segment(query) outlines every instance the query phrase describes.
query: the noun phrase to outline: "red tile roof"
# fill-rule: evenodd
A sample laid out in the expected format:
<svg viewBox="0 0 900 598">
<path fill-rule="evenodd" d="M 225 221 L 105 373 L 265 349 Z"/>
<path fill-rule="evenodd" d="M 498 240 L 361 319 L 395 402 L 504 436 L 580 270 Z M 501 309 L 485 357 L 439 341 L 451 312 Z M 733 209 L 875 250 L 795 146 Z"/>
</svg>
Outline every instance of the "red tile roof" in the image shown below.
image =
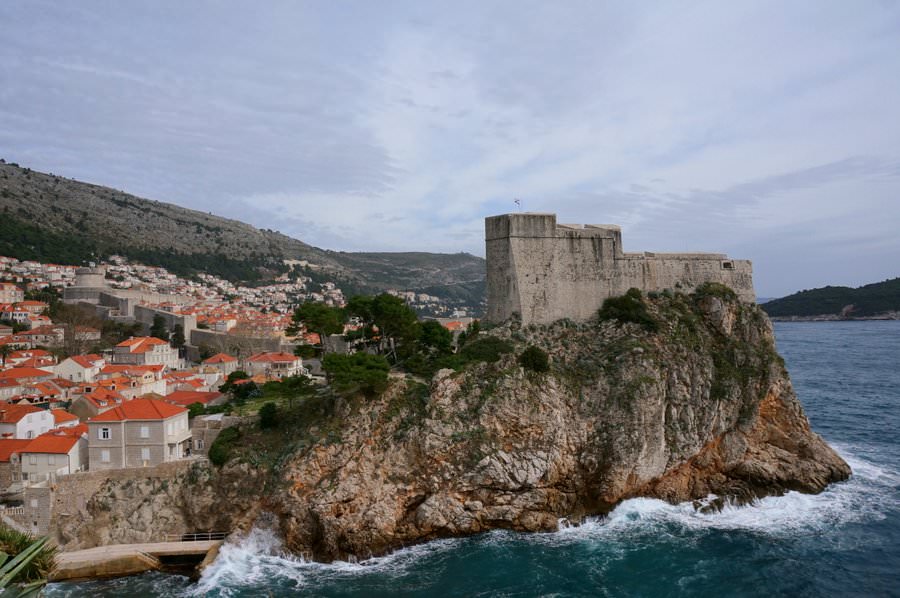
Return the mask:
<svg viewBox="0 0 900 598">
<path fill-rule="evenodd" d="M 200 403 L 205 405 L 214 400 L 222 396 L 222 393 L 216 392 L 186 391 L 174 391 L 163 398 L 165 401 L 186 407 L 194 403 Z"/>
<path fill-rule="evenodd" d="M 54 416 L 55 424 L 58 425 L 69 422 L 73 421 L 77 421 L 80 419 L 78 417 L 62 409 L 52 409 L 51 412 Z"/>
<path fill-rule="evenodd" d="M 30 441 L 28 445 L 18 452 L 25 453 L 66 454 L 68 454 L 77 443 L 80 438 L 73 435 L 52 431 L 47 433 L 40 435 Z"/>
<path fill-rule="evenodd" d="M 0 439 L 0 462 L 9 462 L 12 454 L 15 453 L 22 452 L 22 449 L 30 443 L 32 439 Z"/>
<path fill-rule="evenodd" d="M 176 406 L 159 400 L 151 399 L 134 399 L 90 419 L 90 423 L 135 420 L 162 420 L 177 415 L 186 411 L 183 407 Z"/>
<path fill-rule="evenodd" d="M 250 357 L 247 361 L 254 362 L 292 362 L 301 360 L 298 356 L 282 352 L 265 352 Z"/>
<path fill-rule="evenodd" d="M 95 367 L 96 363 L 104 360 L 101 356 L 94 354 L 89 354 L 87 355 L 80 355 L 72 356 L 71 359 L 80 366 L 84 368 L 88 368 Z"/>
<path fill-rule="evenodd" d="M 43 411 L 42 409 L 29 405 L 15 404 L 5 405 L 0 405 L 0 423 L 14 424 L 18 422 L 24 417 L 29 414 Z"/>
<path fill-rule="evenodd" d="M 0 379 L 18 379 L 27 378 L 48 377 L 52 377 L 54 373 L 30 367 L 22 367 L 20 368 L 12 368 L 6 371 L 0 372 Z"/>
<path fill-rule="evenodd" d="M 212 365 L 212 364 L 229 363 L 235 362 L 239 361 L 236 358 L 224 353 L 219 353 L 207 359 L 201 363 Z"/>
<path fill-rule="evenodd" d="M 128 348 L 131 353 L 143 353 L 151 351 L 154 346 L 169 345 L 166 341 L 152 337 L 134 337 L 116 345 L 116 347 Z"/>
</svg>

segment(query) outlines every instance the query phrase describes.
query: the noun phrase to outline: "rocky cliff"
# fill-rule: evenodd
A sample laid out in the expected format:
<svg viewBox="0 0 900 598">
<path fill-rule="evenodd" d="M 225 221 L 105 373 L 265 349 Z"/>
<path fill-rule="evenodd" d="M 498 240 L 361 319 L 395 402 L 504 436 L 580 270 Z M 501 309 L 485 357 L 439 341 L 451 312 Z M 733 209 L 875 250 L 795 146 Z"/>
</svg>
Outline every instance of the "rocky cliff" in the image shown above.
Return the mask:
<svg viewBox="0 0 900 598">
<path fill-rule="evenodd" d="M 184 529 L 248 527 L 261 511 L 276 513 L 289 548 L 324 560 L 381 553 L 404 544 L 498 528 L 534 531 L 555 529 L 561 517 L 575 522 L 588 515 L 602 514 L 627 497 L 648 496 L 675 502 L 715 496 L 741 501 L 792 490 L 815 492 L 850 475 L 849 466 L 810 429 L 776 349 L 769 320 L 758 307 L 735 302 L 726 292 L 645 298 L 643 317 L 624 324 L 625 316 L 579 324 L 563 321 L 550 326 L 523 328 L 512 322 L 487 333 L 511 340 L 516 350 L 493 363 L 480 363 L 460 372 L 442 370 L 428 386 L 400 378 L 381 398 L 340 400 L 323 407 L 322 400 L 297 407 L 302 414 L 276 447 L 271 438 L 250 434 L 238 457 L 221 469 L 198 468 L 174 482 L 167 493 Z M 109 483 L 89 502 L 88 511 L 112 527 L 104 538 L 130 533 L 127 518 L 152 502 L 152 492 Z M 521 368 L 516 357 L 530 344 L 543 348 L 550 355 L 550 372 L 541 373 Z M 99 506 L 124 514 L 116 524 Z M 68 537 L 78 537 L 77 529 L 68 529 Z"/>
</svg>

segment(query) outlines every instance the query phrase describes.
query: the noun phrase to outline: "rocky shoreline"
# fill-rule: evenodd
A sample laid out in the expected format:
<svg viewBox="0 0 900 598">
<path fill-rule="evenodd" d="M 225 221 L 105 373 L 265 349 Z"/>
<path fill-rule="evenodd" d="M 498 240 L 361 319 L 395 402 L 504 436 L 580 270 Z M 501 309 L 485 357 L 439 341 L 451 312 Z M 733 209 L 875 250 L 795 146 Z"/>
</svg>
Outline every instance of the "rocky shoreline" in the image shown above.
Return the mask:
<svg viewBox="0 0 900 598">
<path fill-rule="evenodd" d="M 461 372 L 443 370 L 426 386 L 409 377 L 397 380 L 382 397 L 343 399 L 304 426 L 289 431 L 290 442 L 277 452 L 249 444 L 221 469 L 198 464 L 169 481 L 162 501 L 150 486 L 109 481 L 87 505 L 88 518 L 57 527 L 55 534 L 65 549 L 84 548 L 104 543 L 150 541 L 155 531 L 144 523 L 147 510 L 164 507 L 166 520 L 183 531 L 248 529 L 263 512 L 275 513 L 288 549 L 321 561 L 378 555 L 409 544 L 500 528 L 527 531 L 555 530 L 561 517 L 577 523 L 586 516 L 606 514 L 622 500 L 643 495 L 678 503 L 714 495 L 742 502 L 793 490 L 813 493 L 850 476 L 850 467 L 810 428 L 775 346 L 771 325 L 761 309 L 724 296 L 672 296 L 644 299 L 655 328 L 612 320 L 524 328 L 512 322 L 486 333 L 508 340 L 516 349 L 493 363 L 480 363 Z M 550 355 L 551 370 L 543 374 L 521 368 L 516 357 L 528 346 L 538 346 Z"/>
</svg>

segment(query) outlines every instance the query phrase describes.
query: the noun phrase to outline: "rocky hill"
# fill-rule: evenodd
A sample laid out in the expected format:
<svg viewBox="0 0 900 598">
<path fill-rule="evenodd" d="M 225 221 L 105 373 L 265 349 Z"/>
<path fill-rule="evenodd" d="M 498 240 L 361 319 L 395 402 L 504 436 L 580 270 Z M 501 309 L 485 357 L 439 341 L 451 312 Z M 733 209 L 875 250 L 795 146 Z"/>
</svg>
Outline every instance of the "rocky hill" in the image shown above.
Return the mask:
<svg viewBox="0 0 900 598">
<path fill-rule="evenodd" d="M 482 362 L 458 372 L 442 369 L 428 385 L 399 377 L 385 394 L 375 399 L 317 396 L 298 402 L 277 431 L 261 433 L 254 422 L 244 425 L 232 459 L 220 468 L 200 464 L 164 483 L 109 481 L 87 503 L 83 512 L 56 515 L 53 534 L 65 548 L 86 547 L 104 542 L 148 541 L 165 532 L 248 528 L 264 513 L 274 513 L 290 549 L 323 560 L 378 554 L 410 543 L 501 528 L 527 531 L 555 530 L 561 517 L 576 523 L 586 516 L 604 514 L 624 499 L 641 495 L 675 502 L 692 500 L 709 509 L 729 498 L 739 502 L 792 490 L 814 493 L 851 474 L 847 465 L 810 427 L 775 348 L 770 323 L 759 307 L 739 303 L 725 292 L 645 299 L 646 312 L 627 324 L 618 317 L 579 324 L 563 321 L 547 327 L 523 328 L 514 321 L 485 333 L 508 340 L 515 349 L 495 362 Z M 529 346 L 541 347 L 551 356 L 549 372 L 522 369 L 517 358 Z"/>
<path fill-rule="evenodd" d="M 900 277 L 882 282 L 865 285 L 857 288 L 834 286 L 802 291 L 783 298 L 772 300 L 764 304 L 763 308 L 771 317 L 779 319 L 814 319 L 833 320 L 856 319 L 900 319 Z"/>
<path fill-rule="evenodd" d="M 329 276 L 360 290 L 381 290 L 392 288 L 412 290 L 427 289 L 438 295 L 461 295 L 477 305 L 483 299 L 484 259 L 467 254 L 398 253 L 348 253 L 323 250 L 273 231 L 259 229 L 244 223 L 158 201 L 147 200 L 116 190 L 2 163 L 0 171 L 0 254 L 26 259 L 79 264 L 86 260 L 115 253 L 152 265 L 164 266 L 181 275 L 203 270 L 236 281 L 264 279 L 284 269 L 283 259 L 306 260 L 324 268 Z"/>
</svg>

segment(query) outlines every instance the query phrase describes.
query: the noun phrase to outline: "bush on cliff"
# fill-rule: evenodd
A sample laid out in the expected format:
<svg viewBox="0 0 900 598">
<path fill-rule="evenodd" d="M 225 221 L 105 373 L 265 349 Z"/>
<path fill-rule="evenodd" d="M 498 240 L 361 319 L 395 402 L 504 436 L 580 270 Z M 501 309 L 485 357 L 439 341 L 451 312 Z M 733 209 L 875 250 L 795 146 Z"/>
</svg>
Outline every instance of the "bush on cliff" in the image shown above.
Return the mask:
<svg viewBox="0 0 900 598">
<path fill-rule="evenodd" d="M 611 297 L 606 299 L 598 313 L 600 321 L 614 320 L 624 323 L 631 322 L 639 325 L 649 332 L 657 332 L 660 324 L 649 314 L 640 289 L 632 288 L 627 291 L 625 295 L 618 297 Z"/>
<path fill-rule="evenodd" d="M 503 354 L 509 353 L 513 351 L 513 345 L 508 341 L 492 336 L 480 336 L 475 340 L 467 343 L 460 351 L 459 355 L 467 362 L 473 362 L 480 361 L 492 363 L 497 362 Z"/>
<path fill-rule="evenodd" d="M 737 293 L 729 287 L 723 284 L 714 282 L 706 282 L 696 288 L 693 294 L 696 298 L 701 299 L 705 297 L 716 297 L 728 301 L 733 301 L 737 299 Z"/>
<path fill-rule="evenodd" d="M 519 356 L 519 362 L 522 367 L 533 372 L 543 373 L 549 371 L 550 368 L 548 354 L 537 346 L 530 346 Z"/>
<path fill-rule="evenodd" d="M 222 430 L 208 450 L 208 459 L 216 466 L 221 466 L 229 460 L 233 449 L 237 444 L 241 437 L 240 431 L 234 427 L 230 427 Z"/>
<path fill-rule="evenodd" d="M 322 366 L 326 372 L 330 383 L 334 389 L 341 393 L 348 394 L 359 392 L 371 397 L 381 394 L 388 387 L 388 373 L 390 369 L 390 365 L 384 357 L 365 353 L 357 353 L 350 355 L 332 354 L 325 355 Z"/>
<path fill-rule="evenodd" d="M 261 429 L 271 429 L 278 426 L 278 417 L 279 415 L 277 405 L 273 402 L 266 402 L 259 410 L 259 424 Z"/>
</svg>

